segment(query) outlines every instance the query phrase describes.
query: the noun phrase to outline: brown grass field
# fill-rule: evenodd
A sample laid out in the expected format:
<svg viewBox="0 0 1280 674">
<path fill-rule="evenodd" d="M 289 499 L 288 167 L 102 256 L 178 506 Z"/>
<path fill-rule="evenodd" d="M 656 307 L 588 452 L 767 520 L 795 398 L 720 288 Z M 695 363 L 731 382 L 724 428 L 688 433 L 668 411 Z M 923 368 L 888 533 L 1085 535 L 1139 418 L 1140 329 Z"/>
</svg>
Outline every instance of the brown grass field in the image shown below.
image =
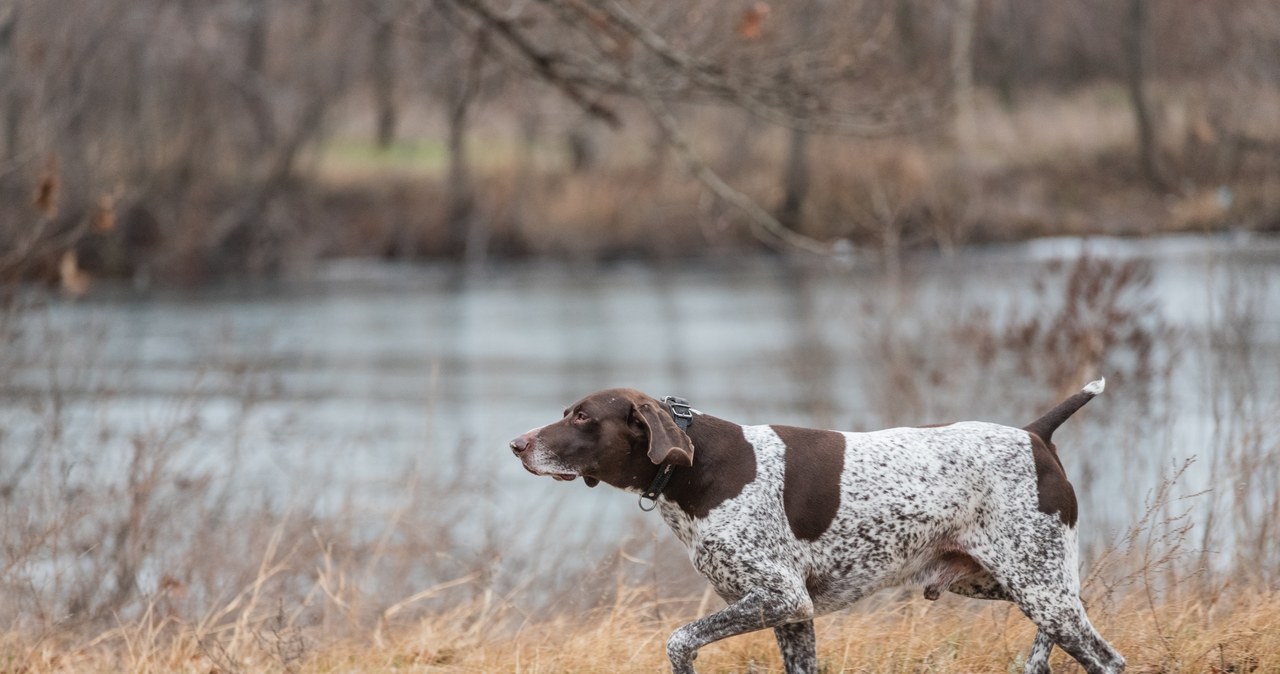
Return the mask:
<svg viewBox="0 0 1280 674">
<path fill-rule="evenodd" d="M 656 590 L 630 592 L 614 605 L 575 617 L 509 616 L 503 606 L 480 601 L 387 630 L 376 630 L 338 639 L 326 639 L 272 617 L 259 621 L 241 621 L 215 628 L 147 617 L 78 642 L 9 633 L 2 644 L 5 672 L 188 672 L 194 674 L 245 672 L 659 672 L 666 670 L 665 636 L 695 613 L 673 608 L 670 602 L 644 598 Z M 1019 671 L 1034 632 L 1031 623 L 1010 605 L 978 602 L 949 595 L 933 604 L 919 597 L 872 598 L 868 606 L 817 620 L 820 665 L 823 672 L 886 672 L 1001 673 Z M 1240 586 L 1152 603 L 1138 590 L 1105 607 L 1090 606 L 1099 630 L 1128 658 L 1128 672 L 1182 674 L 1280 671 L 1280 598 L 1275 592 Z M 782 666 L 771 633 L 764 631 L 729 639 L 703 649 L 697 662 L 701 672 L 779 672 Z M 1071 659 L 1057 650 L 1052 659 L 1054 671 L 1081 671 Z"/>
</svg>

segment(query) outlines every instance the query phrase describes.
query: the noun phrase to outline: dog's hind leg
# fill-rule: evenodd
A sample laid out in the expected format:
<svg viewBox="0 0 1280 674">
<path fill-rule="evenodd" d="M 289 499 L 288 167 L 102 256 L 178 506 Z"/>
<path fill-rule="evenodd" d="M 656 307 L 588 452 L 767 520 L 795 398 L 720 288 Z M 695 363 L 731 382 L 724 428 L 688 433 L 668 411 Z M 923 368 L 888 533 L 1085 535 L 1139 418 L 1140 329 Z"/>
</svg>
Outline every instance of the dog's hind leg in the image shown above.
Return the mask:
<svg viewBox="0 0 1280 674">
<path fill-rule="evenodd" d="M 1039 629 L 1027 666 L 1026 672 L 1047 671 L 1048 641 L 1055 643 L 1075 659 L 1091 674 L 1117 674 L 1124 669 L 1124 659 L 1099 635 L 1090 622 L 1080 601 L 1074 527 L 1066 526 L 1055 516 L 1039 513 L 1022 519 L 1013 540 L 1003 540 L 1000 545 L 975 542 L 970 551 L 1009 594 L 1011 598 Z M 1024 550 L 1036 550 L 1040 554 L 1023 554 Z"/>
<path fill-rule="evenodd" d="M 1031 600 L 1020 602 L 1020 608 L 1038 625 L 1037 645 L 1043 646 L 1045 638 L 1050 639 L 1079 662 L 1089 674 L 1117 674 L 1124 670 L 1125 661 L 1095 630 L 1088 619 L 1078 597 L 1073 597 L 1062 602 Z M 1048 648 L 1033 648 L 1033 657 L 1039 649 L 1045 652 L 1043 659 L 1047 660 Z M 1028 658 L 1028 672 L 1033 663 L 1038 663 L 1041 658 Z M 1046 662 L 1039 671 L 1048 671 Z"/>
<path fill-rule="evenodd" d="M 947 588 L 950 592 L 971 598 L 1012 602 L 1014 598 L 986 571 L 984 570 L 958 578 Z M 1054 642 L 1044 630 L 1037 630 L 1036 636 L 1026 660 L 1023 674 L 1049 674 L 1048 660 Z"/>
</svg>

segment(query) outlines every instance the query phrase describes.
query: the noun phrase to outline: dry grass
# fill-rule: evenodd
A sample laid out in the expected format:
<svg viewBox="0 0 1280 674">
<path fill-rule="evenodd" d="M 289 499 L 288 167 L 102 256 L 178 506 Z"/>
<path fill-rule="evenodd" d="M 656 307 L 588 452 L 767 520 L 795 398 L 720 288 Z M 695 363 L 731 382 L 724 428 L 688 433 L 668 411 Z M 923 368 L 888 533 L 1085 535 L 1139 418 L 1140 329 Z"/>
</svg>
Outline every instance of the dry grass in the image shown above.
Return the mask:
<svg viewBox="0 0 1280 674">
<path fill-rule="evenodd" d="M 689 610 L 671 610 L 669 603 L 637 598 L 645 593 L 633 591 L 614 604 L 579 616 L 511 616 L 509 608 L 481 600 L 394 627 L 337 638 L 267 611 L 264 617 L 221 627 L 150 619 L 119 626 L 79 642 L 57 635 L 41 639 L 11 632 L 0 647 L 6 672 L 52 672 L 288 672 L 660 672 L 666 668 L 664 640 L 673 629 L 697 615 Z M 914 596 L 873 598 L 870 606 L 818 620 L 819 659 L 824 672 L 883 672 L 1002 673 L 1019 670 L 1034 633 L 1033 626 L 1011 606 L 947 596 L 935 603 Z M 1095 625 L 1128 659 L 1129 671 L 1174 674 L 1277 671 L 1280 666 L 1280 595 L 1263 589 L 1238 587 L 1213 595 L 1149 604 L 1143 596 L 1132 596 L 1104 611 L 1093 610 Z M 772 634 L 764 630 L 705 647 L 697 661 L 701 672 L 782 671 Z M 1055 670 L 1078 671 L 1071 659 L 1055 651 Z"/>
</svg>

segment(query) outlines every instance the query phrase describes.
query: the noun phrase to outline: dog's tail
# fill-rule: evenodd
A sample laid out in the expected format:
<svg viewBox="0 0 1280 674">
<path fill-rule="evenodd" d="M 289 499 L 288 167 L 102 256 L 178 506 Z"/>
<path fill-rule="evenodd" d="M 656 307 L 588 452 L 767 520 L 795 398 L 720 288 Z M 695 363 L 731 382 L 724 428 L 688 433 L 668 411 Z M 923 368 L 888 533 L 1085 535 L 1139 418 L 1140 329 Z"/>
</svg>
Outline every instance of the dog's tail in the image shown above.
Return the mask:
<svg viewBox="0 0 1280 674">
<path fill-rule="evenodd" d="M 1050 444 L 1053 431 L 1093 398 L 1102 393 L 1105 387 L 1105 377 L 1088 383 L 1083 389 L 1065 400 L 1041 417 L 1023 428 L 1036 435 L 1047 444 Z"/>
</svg>

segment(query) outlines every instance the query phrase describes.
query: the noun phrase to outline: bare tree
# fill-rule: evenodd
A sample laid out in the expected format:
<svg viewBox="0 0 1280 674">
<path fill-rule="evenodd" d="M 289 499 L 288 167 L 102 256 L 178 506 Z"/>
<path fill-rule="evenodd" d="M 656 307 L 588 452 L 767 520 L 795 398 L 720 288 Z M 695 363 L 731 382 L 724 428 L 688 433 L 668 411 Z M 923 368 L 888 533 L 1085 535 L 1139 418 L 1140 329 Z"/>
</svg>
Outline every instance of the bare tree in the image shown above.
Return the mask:
<svg viewBox="0 0 1280 674">
<path fill-rule="evenodd" d="M 870 35 L 896 5 L 872 1 L 824 5 L 824 21 L 808 30 L 791 30 L 809 9 L 787 19 L 788 30 L 773 31 L 769 40 L 752 39 L 739 28 L 740 39 L 731 39 L 744 16 L 760 9 L 736 3 L 691 9 L 664 3 L 624 3 L 617 0 L 540 0 L 501 11 L 487 0 L 448 0 L 492 29 L 495 42 L 506 59 L 552 85 L 586 112 L 616 127 L 623 120 L 610 101 L 628 98 L 642 99 L 666 132 L 666 137 L 696 177 L 720 197 L 741 208 L 768 242 L 800 243 L 804 237 L 783 233 L 787 228 L 764 209 L 744 207 L 749 199 L 723 181 L 679 131 L 680 121 L 670 108 L 675 102 L 737 106 L 766 121 L 792 129 L 797 134 L 817 132 L 872 136 L 890 135 L 931 125 L 948 105 L 941 93 L 946 84 L 934 75 L 940 69 L 920 68 L 914 73 L 886 69 L 896 61 L 890 51 L 871 47 Z M 805 157 L 803 137 L 793 137 L 788 183 L 791 196 L 779 211 L 794 214 L 802 198 Z M 826 247 L 809 241 L 801 247 L 818 250 Z"/>
<path fill-rule="evenodd" d="M 838 235 L 880 243 L 885 236 L 853 221 L 871 211 L 908 227 L 902 246 L 951 243 L 929 219 L 953 218 L 984 184 L 965 165 L 987 87 L 1012 107 L 1019 87 L 1059 96 L 1069 88 L 1113 81 L 1127 87 L 1135 121 L 1139 175 L 1150 185 L 1167 185 L 1175 168 L 1205 182 L 1248 181 L 1256 194 L 1224 189 L 1222 203 L 1267 205 L 1278 135 L 1264 114 L 1275 89 L 1274 2 L 1247 0 L 1211 6 L 1194 0 L 1078 0 L 1066 3 L 1049 0 L 807 0 L 787 4 L 745 0 L 690 4 L 647 0 L 330 0 L 166 2 L 162 0 L 0 0 L 0 254 L 30 250 L 29 274 L 47 276 L 68 252 L 112 275 L 129 275 L 144 254 L 183 274 L 272 271 L 293 255 L 389 252 L 483 257 L 487 239 L 508 234 L 516 251 L 546 218 L 534 211 L 555 199 L 537 185 L 542 146 L 532 138 L 564 138 L 572 125 L 591 130 L 578 155 L 581 170 L 564 184 L 633 179 L 632 167 L 589 160 L 610 151 L 611 132 L 653 148 L 636 189 L 662 189 L 674 158 L 716 198 L 687 207 L 682 220 L 714 213 L 714 237 L 726 223 L 776 247 L 824 251 Z M 440 175 L 395 174 L 394 181 L 423 180 L 428 190 L 387 189 L 383 176 L 336 188 L 320 171 L 355 167 L 329 139 L 356 124 L 384 148 L 400 135 L 438 132 L 447 153 Z M 860 190 L 826 146 L 924 158 L 936 179 L 930 205 L 909 208 L 850 202 Z M 526 125 L 516 188 L 475 165 L 483 134 Z M 338 214 L 316 226 L 333 198 L 361 210 L 384 239 L 338 231 L 356 219 Z M 1170 142 L 1185 137 L 1180 165 L 1162 160 L 1161 126 Z M 387 194 L 429 194 L 434 209 Z M 865 143 L 861 140 L 908 136 L 910 143 Z"/>
<path fill-rule="evenodd" d="M 376 112 L 376 141 L 378 146 L 385 149 L 391 146 L 395 139 L 399 114 L 395 91 L 397 72 L 395 54 L 395 27 L 400 20 L 399 3 L 383 3 L 373 13 L 373 24 L 371 65 Z"/>
<path fill-rule="evenodd" d="M 9 1 L 0 3 L 0 113 L 3 126 L 4 158 L 5 162 L 15 162 L 17 155 L 18 131 L 21 95 L 16 91 L 13 40 L 18 18 L 18 9 L 16 3 Z"/>
<path fill-rule="evenodd" d="M 444 1 L 430 4 L 419 18 L 422 39 L 439 59 L 427 74 L 429 89 L 437 94 L 443 102 L 446 128 L 447 165 L 445 183 L 446 194 L 443 217 L 447 236 L 445 246 L 451 253 L 468 261 L 468 267 L 477 266 L 486 256 L 489 221 L 479 208 L 470 149 L 470 133 L 479 105 L 490 90 L 498 86 L 491 58 L 494 24 L 479 20 L 463 6 Z"/>
<path fill-rule="evenodd" d="M 783 199 L 778 211 L 778 219 L 781 224 L 795 230 L 800 221 L 804 202 L 809 190 L 810 177 L 808 151 L 809 133 L 797 125 L 790 130 L 786 165 L 783 183 Z M 813 39 L 820 8 L 813 2 L 807 2 L 798 8 L 796 22 L 803 38 Z M 749 28 L 753 21 L 764 21 L 759 16 L 765 13 L 761 6 L 750 8 L 743 20 L 742 28 Z"/>
<path fill-rule="evenodd" d="M 1154 124 L 1144 88 L 1146 77 L 1146 37 L 1148 33 L 1148 22 L 1146 0 L 1128 0 L 1128 14 L 1125 28 L 1126 78 L 1127 88 L 1135 119 L 1140 167 L 1145 178 L 1154 188 L 1163 189 L 1165 184 L 1158 165 Z"/>
<path fill-rule="evenodd" d="M 975 147 L 977 134 L 974 107 L 973 60 L 973 45 L 978 6 L 977 0 L 958 0 L 952 33 L 951 63 L 955 117 L 954 122 L 954 136 L 959 147 L 963 158 L 967 161 L 971 160 Z"/>
</svg>

